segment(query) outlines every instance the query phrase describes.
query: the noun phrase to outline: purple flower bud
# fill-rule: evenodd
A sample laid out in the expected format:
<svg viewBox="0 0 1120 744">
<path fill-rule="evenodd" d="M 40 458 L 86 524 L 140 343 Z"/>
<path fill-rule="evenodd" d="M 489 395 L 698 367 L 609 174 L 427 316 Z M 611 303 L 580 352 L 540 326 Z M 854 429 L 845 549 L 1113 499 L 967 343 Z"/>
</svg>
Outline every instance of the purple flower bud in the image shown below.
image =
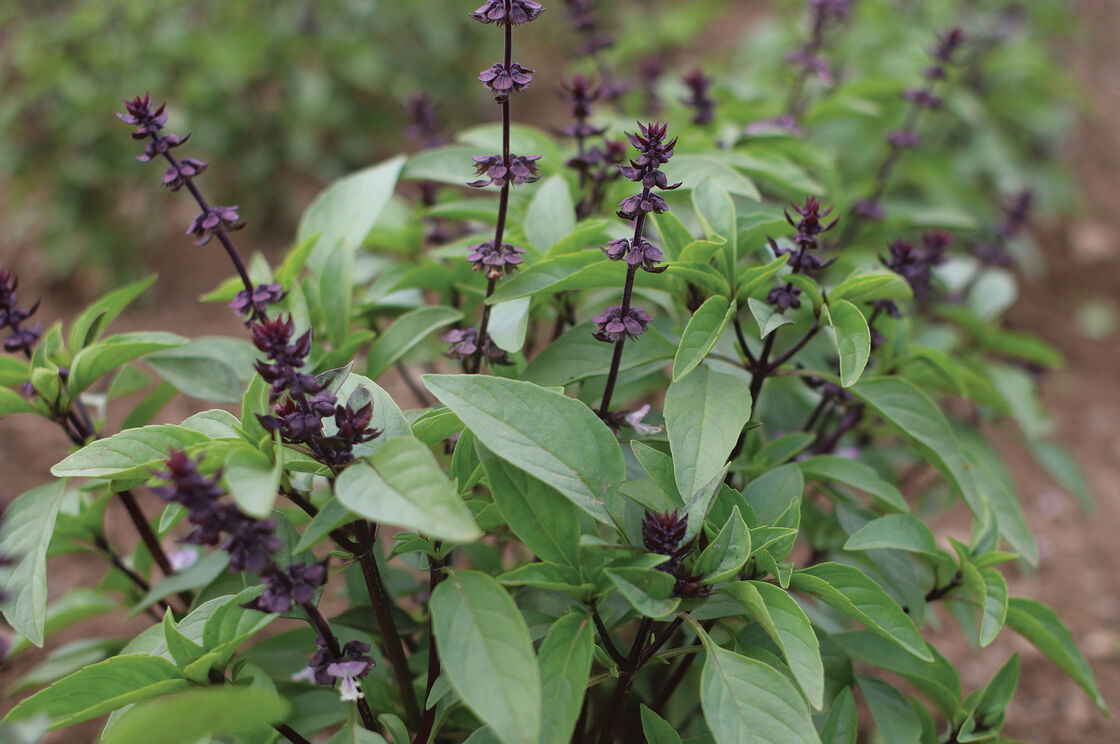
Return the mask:
<svg viewBox="0 0 1120 744">
<path fill-rule="evenodd" d="M 514 185 L 521 185 L 527 183 L 532 183 L 541 179 L 539 168 L 536 162 L 541 156 L 523 156 L 510 154 L 508 169 L 501 155 L 483 156 L 477 156 L 473 158 L 476 164 L 476 174 L 485 177 L 468 184 L 473 187 L 480 188 L 491 185 L 502 186 L 508 181 Z"/>
<path fill-rule="evenodd" d="M 643 309 L 632 306 L 624 317 L 621 306 L 610 306 L 601 314 L 592 319 L 598 330 L 593 334 L 596 339 L 606 342 L 614 343 L 625 337 L 635 339 L 643 333 L 646 326 L 652 319 Z"/>
<path fill-rule="evenodd" d="M 885 210 L 875 201 L 868 199 L 857 202 L 853 209 L 853 215 L 874 221 L 880 221 L 884 219 L 886 215 Z"/>
<path fill-rule="evenodd" d="M 942 105 L 942 101 L 940 98 L 929 91 L 924 89 L 911 88 L 904 92 L 903 97 L 907 100 L 913 102 L 916 106 L 932 110 L 940 109 Z"/>
<path fill-rule="evenodd" d="M 496 94 L 499 101 L 503 100 L 511 92 L 521 91 L 528 86 L 532 79 L 533 70 L 525 68 L 517 63 L 513 63 L 508 67 L 498 63 L 480 73 L 478 79 L 488 88 Z"/>
<path fill-rule="evenodd" d="M 258 284 L 251 294 L 246 289 L 240 290 L 228 306 L 240 315 L 256 315 L 263 316 L 266 310 L 270 305 L 280 302 L 287 294 L 281 285 L 276 283 Z"/>
<path fill-rule="evenodd" d="M 688 514 L 682 515 L 676 509 L 662 513 L 657 513 L 646 511 L 642 523 L 642 534 L 643 544 L 648 552 L 675 557 L 680 557 L 691 548 L 691 543 L 682 545 L 687 530 Z"/>
<path fill-rule="evenodd" d="M 709 96 L 709 89 L 711 85 L 711 80 L 705 76 L 701 70 L 697 68 L 684 77 L 683 81 L 690 92 L 690 97 L 684 100 L 684 104 L 697 110 L 691 120 L 694 124 L 703 125 L 711 122 L 714 117 L 715 101 Z"/>
<path fill-rule="evenodd" d="M 450 350 L 444 354 L 449 358 L 463 360 L 473 358 L 478 351 L 478 329 L 470 328 L 468 329 L 453 329 L 443 334 L 442 339 L 451 345 Z M 492 364 L 509 364 L 506 353 L 494 344 L 488 335 L 483 346 L 483 354 Z"/>
<path fill-rule="evenodd" d="M 222 232 L 227 232 L 241 229 L 245 223 L 240 221 L 237 205 L 233 206 L 222 206 L 212 207 L 196 216 L 188 228 L 187 233 L 196 237 L 195 244 L 199 246 L 204 245 L 209 242 L 212 237 Z"/>
<path fill-rule="evenodd" d="M 495 249 L 492 241 L 487 241 L 470 247 L 470 252 L 467 257 L 467 261 L 471 263 L 474 270 L 479 271 L 486 271 L 488 278 L 501 278 L 503 272 L 507 275 L 512 274 L 523 261 L 522 256 L 526 250 L 507 244 L 503 244 L 501 250 Z"/>
<path fill-rule="evenodd" d="M 190 179 L 204 172 L 208 166 L 208 163 L 190 158 L 184 158 L 178 161 L 178 166 L 170 166 L 162 178 L 162 185 L 174 192 L 179 190 Z"/>
<path fill-rule="evenodd" d="M 800 299 L 801 291 L 797 286 L 790 284 L 780 284 L 769 291 L 765 302 L 776 307 L 780 313 L 790 308 L 797 309 L 801 307 L 801 301 Z"/>
<path fill-rule="evenodd" d="M 505 0 L 488 0 L 472 14 L 473 18 L 482 23 L 490 24 L 495 23 L 507 23 L 513 25 L 519 25 L 536 20 L 544 11 L 543 5 L 533 0 L 512 0 L 508 17 L 506 11 Z"/>
<path fill-rule="evenodd" d="M 956 52 L 962 47 L 966 40 L 966 36 L 963 30 L 959 27 L 955 27 L 946 32 L 938 34 L 938 44 L 932 52 L 932 55 L 937 62 L 944 64 L 949 64 L 953 62 L 953 58 Z"/>
</svg>

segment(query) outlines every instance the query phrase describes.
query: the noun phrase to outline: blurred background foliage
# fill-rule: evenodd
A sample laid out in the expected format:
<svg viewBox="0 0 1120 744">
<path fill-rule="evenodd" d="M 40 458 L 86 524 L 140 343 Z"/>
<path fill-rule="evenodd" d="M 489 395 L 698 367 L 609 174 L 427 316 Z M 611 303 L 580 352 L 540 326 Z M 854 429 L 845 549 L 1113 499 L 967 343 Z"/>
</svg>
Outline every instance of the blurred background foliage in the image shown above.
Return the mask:
<svg viewBox="0 0 1120 744">
<path fill-rule="evenodd" d="M 152 185 L 152 173 L 131 166 L 135 148 L 113 114 L 122 98 L 146 90 L 169 103 L 171 131 L 197 133 L 190 154 L 212 162 L 207 185 L 217 203 L 240 204 L 256 238 L 268 242 L 286 242 L 304 205 L 330 179 L 409 147 L 405 103 L 420 91 L 434 101 L 448 133 L 493 118 L 494 111 L 472 72 L 491 64 L 496 41 L 465 20 L 473 4 L 447 0 L 22 0 L 0 5 L 0 244 L 43 255 L 52 277 L 62 280 L 82 265 L 87 276 L 121 275 L 138 254 L 179 229 L 168 228 L 166 196 Z M 898 181 L 919 184 L 927 201 L 992 207 L 993 196 L 1027 185 L 1041 191 L 1043 205 L 1061 209 L 1072 202 L 1071 186 L 1053 159 L 1071 118 L 1074 87 L 1055 60 L 1054 47 L 1073 31 L 1067 0 L 857 0 L 854 17 L 830 38 L 829 56 L 836 64 L 837 84 L 807 112 L 813 147 L 798 159 L 829 160 L 828 148 L 841 148 L 859 173 L 836 172 L 829 186 L 830 197 L 843 203 L 853 178 L 864 178 L 883 154 L 882 133 L 904 115 L 899 93 L 918 79 L 935 30 L 960 22 L 977 41 L 964 85 L 954 85 L 945 102 L 952 113 L 925 131 L 934 144 L 907 157 Z M 564 73 L 610 74 L 631 85 L 618 107 L 619 122 L 649 113 L 648 92 L 662 101 L 661 116 L 684 121 L 682 75 L 697 64 L 716 79 L 722 121 L 740 124 L 779 114 L 794 73 L 780 69 L 808 32 L 803 1 L 689 0 L 613 0 L 588 3 L 615 44 L 593 57 L 576 58 L 582 37 L 572 28 L 568 0 L 552 0 L 549 23 L 537 24 L 523 60 L 539 72 L 518 117 L 546 128 L 559 128 L 567 115 L 555 94 Z M 836 106 L 852 115 L 835 117 Z"/>
</svg>

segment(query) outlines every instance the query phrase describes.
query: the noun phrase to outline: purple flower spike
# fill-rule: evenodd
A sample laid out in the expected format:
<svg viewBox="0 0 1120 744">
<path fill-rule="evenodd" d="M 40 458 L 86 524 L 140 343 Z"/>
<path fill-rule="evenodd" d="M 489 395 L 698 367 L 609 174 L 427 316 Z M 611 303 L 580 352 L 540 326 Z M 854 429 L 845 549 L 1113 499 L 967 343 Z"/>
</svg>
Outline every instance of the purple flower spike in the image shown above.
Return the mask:
<svg viewBox="0 0 1120 744">
<path fill-rule="evenodd" d="M 190 158 L 182 158 L 177 166 L 170 166 L 163 176 L 161 184 L 173 191 L 177 191 L 185 185 L 188 180 L 204 172 L 208 166 L 208 163 Z"/>
<path fill-rule="evenodd" d="M 470 328 L 468 329 L 453 329 L 443 334 L 442 339 L 451 345 L 450 350 L 444 354 L 451 359 L 466 360 L 473 358 L 479 349 L 477 329 Z M 509 364 L 506 353 L 494 344 L 488 335 L 482 347 L 484 356 L 493 364 Z"/>
<path fill-rule="evenodd" d="M 715 101 L 709 96 L 709 89 L 711 85 L 711 80 L 705 76 L 700 69 L 695 69 L 684 77 L 683 81 L 690 92 L 690 97 L 682 102 L 696 111 L 692 118 L 692 123 L 700 125 L 710 123 L 714 117 Z"/>
<path fill-rule="evenodd" d="M 250 296 L 249 290 L 242 289 L 229 304 L 229 307 L 241 315 L 259 315 L 263 316 L 265 311 L 268 307 L 281 301 L 287 294 L 281 285 L 276 283 L 258 284 Z"/>
</svg>

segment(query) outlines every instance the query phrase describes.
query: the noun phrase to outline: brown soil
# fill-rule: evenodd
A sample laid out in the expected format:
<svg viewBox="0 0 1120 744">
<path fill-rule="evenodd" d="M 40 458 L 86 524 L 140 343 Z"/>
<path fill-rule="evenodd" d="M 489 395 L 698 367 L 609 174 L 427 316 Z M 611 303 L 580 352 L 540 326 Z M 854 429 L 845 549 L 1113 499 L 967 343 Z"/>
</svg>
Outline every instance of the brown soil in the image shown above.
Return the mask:
<svg viewBox="0 0 1120 744">
<path fill-rule="evenodd" d="M 1039 334 L 1066 354 L 1068 366 L 1045 381 L 1047 408 L 1055 414 L 1057 438 L 1070 447 L 1083 467 L 1098 502 L 1097 513 L 1087 517 L 1028 457 L 1010 434 L 1002 437 L 1002 448 L 1015 475 L 1024 509 L 1040 543 L 1041 565 L 1033 574 L 1009 572 L 1012 594 L 1037 598 L 1057 609 L 1082 648 L 1112 709 L 1120 711 L 1120 574 L 1113 569 L 1118 556 L 1116 531 L 1120 521 L 1120 356 L 1115 334 L 1102 342 L 1086 339 L 1074 322 L 1074 310 L 1091 297 L 1120 303 L 1120 214 L 1114 207 L 1120 152 L 1120 59 L 1114 43 L 1120 36 L 1120 19 L 1111 0 L 1078 0 L 1088 32 L 1071 53 L 1070 62 L 1095 94 L 1071 143 L 1069 155 L 1085 190 L 1086 208 L 1077 219 L 1048 230 L 1043 241 L 1050 270 L 1044 284 L 1024 282 L 1021 300 L 1009 317 L 1013 326 Z M 1102 718 L 1081 690 L 1037 651 L 1008 631 L 984 652 L 971 650 L 948 621 L 934 640 L 960 668 L 966 692 L 982 687 L 1013 650 L 1022 654 L 1022 683 L 1009 709 L 1006 735 L 1040 744 L 1120 741 L 1120 722 Z M 148 303 L 118 321 L 118 330 L 157 328 L 192 335 L 241 333 L 240 325 L 223 306 L 197 304 L 196 297 L 224 277 L 227 269 L 215 245 L 195 250 L 175 236 L 166 244 L 177 247 L 145 261 L 162 276 Z M 49 478 L 49 468 L 67 445 L 61 433 L 46 422 L 18 416 L 0 422 L 0 499 L 8 500 Z M 103 569 L 87 561 L 64 560 L 51 573 L 50 594 L 56 598 L 71 587 L 95 583 Z M 51 647 L 89 635 L 126 633 L 146 625 L 143 616 L 122 627 L 120 619 L 88 622 L 52 639 Z M 33 257 L 0 245 L 0 265 L 19 266 L 28 296 L 44 275 Z M 73 317 L 83 288 L 75 286 L 45 297 L 43 315 L 48 319 Z M 45 656 L 44 651 L 32 651 L 0 673 L 0 691 Z M 124 547 L 133 539 L 123 511 L 112 508 L 109 514 L 110 538 Z M 48 741 L 72 744 L 96 740 L 97 725 L 89 725 L 53 735 Z M 178 421 L 193 411 L 189 402 L 180 400 L 160 414 L 160 421 Z M 14 704 L 0 692 L 0 712 Z"/>
</svg>

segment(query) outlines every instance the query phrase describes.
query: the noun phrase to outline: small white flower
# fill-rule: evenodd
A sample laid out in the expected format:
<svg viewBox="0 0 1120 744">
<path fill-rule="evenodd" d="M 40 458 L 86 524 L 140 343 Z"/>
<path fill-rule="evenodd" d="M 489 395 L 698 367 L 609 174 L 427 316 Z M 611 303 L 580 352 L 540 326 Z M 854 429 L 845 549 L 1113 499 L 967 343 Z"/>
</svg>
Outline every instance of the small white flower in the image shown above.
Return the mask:
<svg viewBox="0 0 1120 744">
<path fill-rule="evenodd" d="M 302 681 L 310 683 L 315 681 L 315 669 L 309 665 L 300 671 L 290 676 L 292 681 Z"/>
<path fill-rule="evenodd" d="M 660 433 L 664 427 L 645 424 L 641 420 L 650 412 L 650 405 L 646 404 L 632 411 L 627 414 L 624 419 L 627 424 L 640 434 L 645 435 L 650 435 Z"/>
<path fill-rule="evenodd" d="M 327 673 L 342 680 L 339 689 L 341 701 L 354 701 L 365 698 L 356 678 L 369 670 L 369 663 L 362 661 L 351 661 L 349 662 L 338 662 L 330 664 L 327 668 Z"/>
<path fill-rule="evenodd" d="M 197 551 L 189 549 L 172 550 L 168 554 L 168 559 L 174 572 L 181 572 L 191 567 L 197 562 L 199 555 Z"/>
</svg>

